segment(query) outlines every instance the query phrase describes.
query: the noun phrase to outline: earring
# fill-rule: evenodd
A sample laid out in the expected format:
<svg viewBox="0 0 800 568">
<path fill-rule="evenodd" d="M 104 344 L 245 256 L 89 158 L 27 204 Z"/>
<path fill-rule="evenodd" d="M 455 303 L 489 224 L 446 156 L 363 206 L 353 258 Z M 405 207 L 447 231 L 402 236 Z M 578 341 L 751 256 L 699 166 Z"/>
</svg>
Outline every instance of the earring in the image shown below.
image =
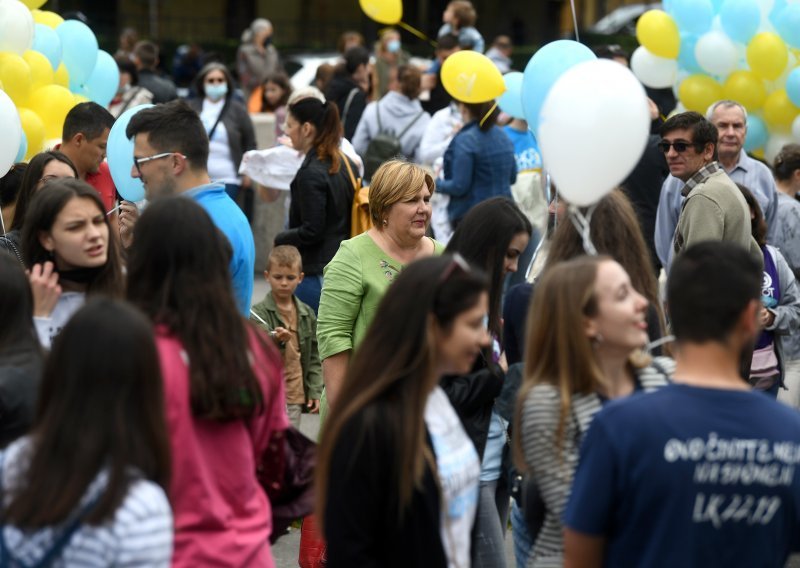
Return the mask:
<svg viewBox="0 0 800 568">
<path fill-rule="evenodd" d="M 383 226 L 387 226 L 388 225 L 388 221 L 389 220 L 385 219 L 384 218 L 382 222 Z"/>
<path fill-rule="evenodd" d="M 603 335 L 598 332 L 592 339 L 592 343 L 595 345 L 598 345 L 604 341 Z"/>
</svg>

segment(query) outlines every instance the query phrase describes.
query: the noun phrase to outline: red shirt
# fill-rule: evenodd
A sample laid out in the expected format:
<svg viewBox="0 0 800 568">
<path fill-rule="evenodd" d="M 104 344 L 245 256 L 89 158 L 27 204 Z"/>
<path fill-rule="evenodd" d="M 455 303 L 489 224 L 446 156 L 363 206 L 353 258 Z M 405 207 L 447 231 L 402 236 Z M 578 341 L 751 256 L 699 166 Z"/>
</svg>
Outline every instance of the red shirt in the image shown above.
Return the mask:
<svg viewBox="0 0 800 568">
<path fill-rule="evenodd" d="M 87 183 L 96 189 L 100 196 L 107 212 L 112 210 L 115 206 L 116 198 L 116 188 L 112 178 L 108 164 L 104 161 L 100 166 L 97 173 L 87 173 L 85 180 Z"/>
</svg>

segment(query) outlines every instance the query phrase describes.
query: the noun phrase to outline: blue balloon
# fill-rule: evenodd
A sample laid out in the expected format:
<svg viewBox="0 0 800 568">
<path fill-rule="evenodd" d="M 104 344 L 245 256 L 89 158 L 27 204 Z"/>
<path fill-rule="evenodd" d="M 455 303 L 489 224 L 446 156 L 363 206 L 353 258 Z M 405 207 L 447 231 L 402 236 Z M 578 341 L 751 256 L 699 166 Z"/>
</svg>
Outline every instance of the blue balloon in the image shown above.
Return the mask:
<svg viewBox="0 0 800 568">
<path fill-rule="evenodd" d="M 503 76 L 506 90 L 499 98 L 497 102 L 500 109 L 507 114 L 515 118 L 521 119 L 525 118 L 522 102 L 522 91 L 524 75 L 520 72 L 509 72 Z"/>
<path fill-rule="evenodd" d="M 32 49 L 41 53 L 46 56 L 55 71 L 61 62 L 62 56 L 62 46 L 60 37 L 54 29 L 42 24 L 36 23 L 35 28 Z"/>
<path fill-rule="evenodd" d="M 96 37 L 89 27 L 77 20 L 68 20 L 57 26 L 56 31 L 61 40 L 62 48 L 62 59 L 69 74 L 71 81 L 80 85 L 85 84 L 92 72 L 96 64 L 98 53 L 98 43 Z"/>
<path fill-rule="evenodd" d="M 695 51 L 695 47 L 699 37 L 689 34 L 681 34 L 681 39 L 680 50 L 678 58 L 679 66 L 693 74 L 698 73 L 705 73 L 696 60 Z"/>
<path fill-rule="evenodd" d="M 119 69 L 115 61 L 111 55 L 106 52 L 101 50 L 98 54 L 97 62 L 93 71 L 86 84 L 89 94 L 90 99 L 102 106 L 107 107 L 117 92 L 119 85 Z"/>
<path fill-rule="evenodd" d="M 155 106 L 151 104 L 137 106 L 127 110 L 118 117 L 110 131 L 107 144 L 107 159 L 111 175 L 118 192 L 125 200 L 133 202 L 140 201 L 145 198 L 145 190 L 141 179 L 130 177 L 133 166 L 134 146 L 133 140 L 127 138 L 125 131 L 132 117 L 141 110 Z"/>
<path fill-rule="evenodd" d="M 539 116 L 547 95 L 554 84 L 563 73 L 572 67 L 580 63 L 596 59 L 596 55 L 585 45 L 571 40 L 558 40 L 547 44 L 538 50 L 528 62 L 524 74 L 522 92 L 522 102 L 524 114 L 532 132 L 537 136 L 538 130 Z"/>
<path fill-rule="evenodd" d="M 725 0 L 720 12 L 720 19 L 724 30 L 730 38 L 741 43 L 748 43 L 759 28 L 761 17 L 761 11 L 759 6 L 755 0 Z"/>
<path fill-rule="evenodd" d="M 794 48 L 800 48 L 800 4 L 788 4 L 778 11 L 777 14 L 773 20 L 776 30 L 785 42 L 790 46 Z"/>
<path fill-rule="evenodd" d="M 797 67 L 791 71 L 786 80 L 785 89 L 789 98 L 794 105 L 800 107 L 800 67 Z"/>
<path fill-rule="evenodd" d="M 27 145 L 28 147 L 27 138 L 25 133 L 23 129 L 21 132 L 20 146 L 17 155 L 15 159 L 15 163 L 23 162 L 26 154 L 27 154 Z"/>
<path fill-rule="evenodd" d="M 714 8 L 710 0 L 673 0 L 672 9 L 674 17 L 679 28 L 683 30 L 696 35 L 700 35 L 710 30 L 714 14 Z"/>
<path fill-rule="evenodd" d="M 758 116 L 751 114 L 749 114 L 747 118 L 747 132 L 744 144 L 744 151 L 751 152 L 763 147 L 766 143 L 768 139 L 768 130 L 764 121 Z"/>
</svg>

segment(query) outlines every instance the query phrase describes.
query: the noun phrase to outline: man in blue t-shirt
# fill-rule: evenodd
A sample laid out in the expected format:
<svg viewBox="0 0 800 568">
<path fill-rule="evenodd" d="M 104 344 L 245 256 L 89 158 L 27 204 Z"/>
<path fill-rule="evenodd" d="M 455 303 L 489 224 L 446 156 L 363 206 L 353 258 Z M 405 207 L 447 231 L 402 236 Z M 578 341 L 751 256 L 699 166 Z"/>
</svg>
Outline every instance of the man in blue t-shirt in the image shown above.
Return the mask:
<svg viewBox="0 0 800 568">
<path fill-rule="evenodd" d="M 126 135 L 134 140 L 134 165 L 131 172 L 132 177 L 141 178 L 148 200 L 160 197 L 179 194 L 194 199 L 209 215 L 216 226 L 227 238 L 233 251 L 229 267 L 237 306 L 244 316 L 248 316 L 253 288 L 255 255 L 255 248 L 253 235 L 245 215 L 225 191 L 224 183 L 211 183 L 207 168 L 209 149 L 208 137 L 198 114 L 183 101 L 174 101 L 138 111 L 131 119 L 126 129 Z"/>
<path fill-rule="evenodd" d="M 565 565 L 573 567 L 606 566 L 766 566 L 783 567 L 789 554 L 800 545 L 800 414 L 751 388 L 739 377 L 739 354 L 757 338 L 762 269 L 747 251 L 729 242 L 702 242 L 687 249 L 674 261 L 668 284 L 667 301 L 677 345 L 675 383 L 654 393 L 611 402 L 596 416 L 582 446 L 580 462 L 565 515 Z"/>
</svg>

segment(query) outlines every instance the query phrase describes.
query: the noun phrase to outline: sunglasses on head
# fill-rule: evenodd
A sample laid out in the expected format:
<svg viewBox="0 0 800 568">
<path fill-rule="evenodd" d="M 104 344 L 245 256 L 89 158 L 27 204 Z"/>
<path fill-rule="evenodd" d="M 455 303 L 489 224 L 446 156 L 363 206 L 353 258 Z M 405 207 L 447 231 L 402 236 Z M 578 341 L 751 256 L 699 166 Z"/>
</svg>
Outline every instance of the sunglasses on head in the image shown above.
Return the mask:
<svg viewBox="0 0 800 568">
<path fill-rule="evenodd" d="M 657 146 L 660 151 L 665 154 L 669 152 L 671 146 L 678 153 L 682 153 L 686 151 L 689 147 L 697 147 L 698 144 L 690 142 L 677 141 L 671 143 L 663 139 Z"/>
</svg>

